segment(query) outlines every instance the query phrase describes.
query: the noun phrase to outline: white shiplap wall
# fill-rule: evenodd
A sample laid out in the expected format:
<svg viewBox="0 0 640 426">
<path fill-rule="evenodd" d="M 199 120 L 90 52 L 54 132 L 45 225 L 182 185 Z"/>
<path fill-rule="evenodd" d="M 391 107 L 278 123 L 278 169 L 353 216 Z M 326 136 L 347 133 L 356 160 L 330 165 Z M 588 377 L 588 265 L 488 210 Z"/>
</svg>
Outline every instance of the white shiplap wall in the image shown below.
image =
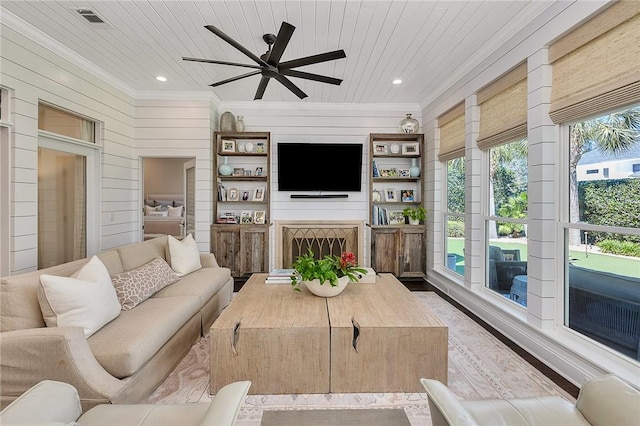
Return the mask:
<svg viewBox="0 0 640 426">
<path fill-rule="evenodd" d="M 150 157 L 194 158 L 196 162 L 196 233 L 195 237 L 201 252 L 210 251 L 210 232 L 212 201 L 212 181 L 214 177 L 211 170 L 212 164 L 212 136 L 215 117 L 209 96 L 197 96 L 187 99 L 136 99 L 136 116 L 135 133 L 137 158 Z M 142 197 L 139 190 L 135 197 Z"/>
<path fill-rule="evenodd" d="M 10 150 L 11 160 L 11 174 L 10 191 L 12 195 L 10 212 L 11 220 L 9 232 L 11 257 L 9 272 L 13 274 L 36 269 L 37 265 L 37 195 L 38 101 L 44 101 L 81 114 L 99 122 L 102 130 L 101 169 L 102 178 L 100 182 L 101 203 L 96 207 L 101 213 L 99 251 L 133 241 L 134 234 L 129 231 L 136 225 L 135 215 L 137 204 L 128 194 L 138 188 L 137 167 L 134 156 L 133 141 L 134 110 L 131 97 L 24 36 L 7 25 L 3 25 L 0 52 L 2 63 L 0 74 L 3 86 L 13 89 L 12 112 L 11 120 L 14 125 L 14 139 Z"/>
<path fill-rule="evenodd" d="M 366 222 L 368 217 L 369 153 L 369 133 L 397 133 L 400 122 L 407 112 L 419 117 L 420 107 L 416 104 L 344 104 L 244 102 L 240 103 L 220 103 L 219 112 L 229 111 L 235 114 L 244 116 L 247 131 L 271 131 L 271 216 L 272 222 L 287 220 L 327 221 L 354 220 Z M 291 192 L 277 192 L 277 145 L 284 142 L 319 143 L 363 143 L 362 184 L 362 192 L 351 192 L 346 199 L 324 199 L 294 200 L 290 198 Z M 275 232 L 273 226 L 271 231 L 270 264 L 274 267 L 275 245 Z M 364 257 L 369 265 L 369 237 L 365 227 L 364 246 Z M 300 168 L 301 177 L 304 177 L 304 165 L 301 161 Z M 340 173 L 328 167 L 327 173 Z"/>
</svg>

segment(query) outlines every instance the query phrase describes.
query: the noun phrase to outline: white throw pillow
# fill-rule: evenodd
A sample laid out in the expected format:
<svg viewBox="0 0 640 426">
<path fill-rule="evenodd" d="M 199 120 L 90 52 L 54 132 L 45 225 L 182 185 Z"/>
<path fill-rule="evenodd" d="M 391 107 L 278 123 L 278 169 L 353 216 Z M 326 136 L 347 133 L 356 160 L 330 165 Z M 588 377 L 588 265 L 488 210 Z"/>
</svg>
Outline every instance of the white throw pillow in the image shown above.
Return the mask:
<svg viewBox="0 0 640 426">
<path fill-rule="evenodd" d="M 182 215 L 183 207 L 185 206 L 180 206 L 176 207 L 168 206 L 168 217 L 181 217 Z"/>
<path fill-rule="evenodd" d="M 150 215 L 156 211 L 155 207 L 151 207 L 151 206 L 146 205 L 144 206 L 145 210 L 145 215 L 149 216 Z"/>
<path fill-rule="evenodd" d="M 181 241 L 179 241 L 172 236 L 168 236 L 168 244 L 170 265 L 177 275 L 181 277 L 201 268 L 200 255 L 197 245 L 191 234 L 190 234 Z"/>
<path fill-rule="evenodd" d="M 46 325 L 50 327 L 83 327 L 86 338 L 90 336 L 120 314 L 121 307 L 107 269 L 97 256 L 93 256 L 89 262 L 70 277 L 64 277 L 44 274 L 40 276 L 40 286 L 38 290 L 38 298 Z"/>
</svg>

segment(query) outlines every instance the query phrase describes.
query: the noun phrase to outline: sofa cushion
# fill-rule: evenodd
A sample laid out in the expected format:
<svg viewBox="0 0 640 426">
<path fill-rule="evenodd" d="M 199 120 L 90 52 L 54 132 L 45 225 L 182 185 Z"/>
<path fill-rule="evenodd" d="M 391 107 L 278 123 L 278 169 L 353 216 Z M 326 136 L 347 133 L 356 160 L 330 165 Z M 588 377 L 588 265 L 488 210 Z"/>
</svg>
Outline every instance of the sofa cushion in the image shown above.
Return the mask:
<svg viewBox="0 0 640 426">
<path fill-rule="evenodd" d="M 88 339 L 91 350 L 98 361 L 109 373 L 118 378 L 128 377 L 136 372 L 195 314 L 199 312 L 199 303 L 196 297 L 167 297 L 165 298 L 150 298 L 131 310 L 121 312 L 120 316 L 102 328 Z"/>
<path fill-rule="evenodd" d="M 119 301 L 123 310 L 130 310 L 150 297 L 159 290 L 179 280 L 179 278 L 164 259 L 158 257 L 150 262 L 138 268 L 118 274 L 112 278 L 113 285 Z"/>
<path fill-rule="evenodd" d="M 99 254 L 98 257 L 106 267 L 108 271 L 111 276 L 116 275 L 124 271 L 124 270 L 120 256 L 117 250 L 112 249 Z"/>
<path fill-rule="evenodd" d="M 183 277 L 177 282 L 172 285 L 164 288 L 152 296 L 155 297 L 195 296 L 199 298 L 201 308 L 228 282 L 231 276 L 229 268 L 202 268 Z"/>
<path fill-rule="evenodd" d="M 107 269 L 97 257 L 93 256 L 90 261 L 70 277 L 63 277 L 46 274 L 40 276 L 41 285 L 37 294 L 45 322 L 48 327 L 82 327 L 87 338 L 103 326 L 115 318 L 120 314 L 120 306 Z"/>
<path fill-rule="evenodd" d="M 167 236 L 163 236 L 142 242 L 129 244 L 116 249 L 120 256 L 124 270 L 127 271 L 137 268 L 159 257 L 166 259 Z"/>
<path fill-rule="evenodd" d="M 190 234 L 181 241 L 178 241 L 174 236 L 168 236 L 168 250 L 169 254 L 168 259 L 169 263 L 174 271 L 181 277 L 199 269 L 202 267 L 200 260 L 199 250 L 196 243 L 191 234 Z"/>
<path fill-rule="evenodd" d="M 40 284 L 39 275 L 46 274 L 64 276 L 70 276 L 90 260 L 83 259 L 52 267 L 19 275 L 3 277 L 0 284 L 0 331 L 8 331 L 31 328 L 46 327 L 42 314 L 37 295 Z"/>
</svg>

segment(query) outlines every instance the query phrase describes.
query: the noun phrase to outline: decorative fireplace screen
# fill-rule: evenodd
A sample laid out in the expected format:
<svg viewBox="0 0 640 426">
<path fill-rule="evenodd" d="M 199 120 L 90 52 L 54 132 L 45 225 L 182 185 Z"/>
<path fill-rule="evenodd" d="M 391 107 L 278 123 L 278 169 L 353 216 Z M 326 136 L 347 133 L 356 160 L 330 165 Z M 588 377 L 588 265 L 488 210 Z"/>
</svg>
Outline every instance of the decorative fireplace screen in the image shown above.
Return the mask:
<svg viewBox="0 0 640 426">
<path fill-rule="evenodd" d="M 321 258 L 327 255 L 339 255 L 344 251 L 352 251 L 361 262 L 359 250 L 361 231 L 361 224 L 347 224 L 325 223 L 321 224 L 299 223 L 293 224 L 289 223 L 281 225 L 280 234 L 282 267 L 289 268 L 297 257 L 311 250 L 316 258 Z"/>
</svg>

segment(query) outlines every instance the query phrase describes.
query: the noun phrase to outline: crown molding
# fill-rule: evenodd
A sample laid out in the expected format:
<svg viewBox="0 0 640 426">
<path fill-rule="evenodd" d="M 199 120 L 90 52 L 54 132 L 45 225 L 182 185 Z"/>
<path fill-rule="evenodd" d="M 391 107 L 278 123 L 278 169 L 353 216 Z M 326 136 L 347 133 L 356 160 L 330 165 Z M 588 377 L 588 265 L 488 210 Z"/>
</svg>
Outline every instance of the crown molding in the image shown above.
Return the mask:
<svg viewBox="0 0 640 426">
<path fill-rule="evenodd" d="M 0 21 L 2 25 L 11 28 L 31 40 L 78 67 L 102 80 L 108 84 L 130 96 L 135 98 L 136 92 L 132 87 L 108 73 L 98 66 L 62 44 L 56 40 L 12 13 L 8 11 L 4 8 L 0 7 Z"/>
<path fill-rule="evenodd" d="M 234 101 L 232 102 L 222 102 L 218 104 L 219 110 L 263 110 L 268 109 L 291 110 L 318 110 L 327 109 L 343 111 L 349 111 L 378 110 L 393 112 L 421 111 L 420 103 L 338 103 L 316 102 L 300 102 L 302 103 L 290 102 L 248 101 Z"/>
<path fill-rule="evenodd" d="M 205 100 L 210 101 L 217 105 L 218 105 L 222 102 L 218 96 L 214 92 L 196 91 L 135 91 L 135 99 L 142 100 L 142 99 L 155 100 Z"/>
</svg>

